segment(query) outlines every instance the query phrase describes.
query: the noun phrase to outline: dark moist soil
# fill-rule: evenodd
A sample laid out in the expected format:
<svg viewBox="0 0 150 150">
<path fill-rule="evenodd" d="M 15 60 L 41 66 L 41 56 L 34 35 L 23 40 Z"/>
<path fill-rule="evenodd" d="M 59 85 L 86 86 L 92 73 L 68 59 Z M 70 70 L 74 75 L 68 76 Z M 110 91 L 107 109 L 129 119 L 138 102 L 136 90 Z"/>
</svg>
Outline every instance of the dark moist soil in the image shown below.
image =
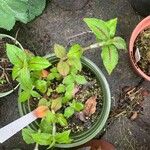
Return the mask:
<svg viewBox="0 0 150 150">
<path fill-rule="evenodd" d="M 17 84 L 15 81 L 13 81 L 11 76 L 12 72 L 12 67 L 13 67 L 11 63 L 9 61 L 6 55 L 6 50 L 5 52 L 6 46 L 6 42 L 4 40 L 0 40 L 0 81 L 4 80 L 3 81 L 3 83 L 0 82 L 0 92 L 6 92 L 14 88 Z"/>
<path fill-rule="evenodd" d="M 135 51 L 138 47 L 141 57 L 140 61 L 137 63 L 139 67 L 140 67 L 143 72 L 150 76 L 150 28 L 147 29 L 140 33 L 136 40 L 135 45 Z"/>
<path fill-rule="evenodd" d="M 82 73 L 81 74 L 85 76 L 86 80 L 88 81 L 87 84 L 83 85 L 80 85 L 79 90 L 75 95 L 74 99 L 83 103 L 84 104 L 89 98 L 93 96 L 97 96 L 96 102 L 97 101 L 96 109 L 95 113 L 90 116 L 91 117 L 83 116 L 79 117 L 79 113 L 75 113 L 73 116 L 68 119 L 68 126 L 62 128 L 61 126 L 57 126 L 57 130 L 58 132 L 62 132 L 62 131 L 71 129 L 71 132 L 74 133 L 82 132 L 83 131 L 91 128 L 95 121 L 97 121 L 97 117 L 100 115 L 102 108 L 102 100 L 103 94 L 99 83 L 94 74 L 88 70 L 84 68 Z M 31 101 L 30 99 L 30 104 L 31 110 L 35 110 L 33 109 L 37 108 L 38 103 L 37 105 L 38 100 L 36 99 L 32 99 Z M 64 108 L 60 110 L 60 113 L 64 113 L 63 112 L 66 106 Z M 54 84 L 55 85 L 54 87 L 59 84 L 57 80 Z M 55 93 L 54 94 L 55 96 Z M 80 119 L 81 118 L 83 119 Z"/>
</svg>

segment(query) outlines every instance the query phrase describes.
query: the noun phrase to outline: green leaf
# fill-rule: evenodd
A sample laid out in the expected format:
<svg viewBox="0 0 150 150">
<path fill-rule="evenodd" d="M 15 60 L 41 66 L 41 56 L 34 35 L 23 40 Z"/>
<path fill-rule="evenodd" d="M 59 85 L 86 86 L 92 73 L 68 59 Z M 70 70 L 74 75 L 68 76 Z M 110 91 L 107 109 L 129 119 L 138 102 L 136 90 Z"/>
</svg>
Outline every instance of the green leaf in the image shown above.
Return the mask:
<svg viewBox="0 0 150 150">
<path fill-rule="evenodd" d="M 69 65 L 75 68 L 80 71 L 81 71 L 82 67 L 81 60 L 75 57 L 71 57 L 73 58 L 69 58 L 68 61 Z"/>
<path fill-rule="evenodd" d="M 22 131 L 22 136 L 24 141 L 28 144 L 30 144 L 35 143 L 35 142 L 32 137 L 32 134 L 36 132 L 35 131 L 29 128 L 24 128 Z"/>
<path fill-rule="evenodd" d="M 48 123 L 44 117 L 41 121 L 40 125 L 39 125 L 41 132 L 46 133 L 51 133 L 52 131 L 52 124 L 49 123 L 49 121 Z"/>
<path fill-rule="evenodd" d="M 18 20 L 22 22 L 25 23 L 27 22 L 27 18 L 28 16 L 26 12 L 27 10 L 27 3 L 22 1 L 12 0 L 1 0 L 0 7 L 0 12 L 1 20 L 5 21 L 4 22 L 0 21 L 0 28 L 5 28 L 3 29 L 11 30 L 14 25 L 17 19 Z"/>
<path fill-rule="evenodd" d="M 30 95 L 30 91 L 22 91 L 19 95 L 19 100 L 20 102 L 24 102 L 30 99 L 31 93 Z"/>
<path fill-rule="evenodd" d="M 62 107 L 62 99 L 60 98 L 56 98 L 58 99 L 54 99 L 52 100 L 51 109 L 56 112 L 57 111 Z"/>
<path fill-rule="evenodd" d="M 66 49 L 62 46 L 58 44 L 54 44 L 54 50 L 56 57 L 60 58 L 64 58 L 66 55 Z"/>
<path fill-rule="evenodd" d="M 36 89 L 38 89 L 41 93 L 45 93 L 47 90 L 47 82 L 43 80 L 37 80 L 35 84 Z"/>
<path fill-rule="evenodd" d="M 69 76 L 64 77 L 63 82 L 63 84 L 67 84 L 66 85 L 74 83 L 74 77 L 71 75 L 67 75 Z"/>
<path fill-rule="evenodd" d="M 120 37 L 115 37 L 113 40 L 113 42 L 114 46 L 118 49 L 125 49 L 126 51 L 127 48 L 126 43 L 124 39 Z"/>
<path fill-rule="evenodd" d="M 56 133 L 55 138 L 57 143 L 62 144 L 64 144 L 71 143 L 72 139 L 70 139 L 70 136 L 69 138 L 71 130 L 67 130 L 69 131 L 65 131 L 61 133 Z"/>
<path fill-rule="evenodd" d="M 26 58 L 26 55 L 24 51 L 16 46 L 11 44 L 6 44 L 6 48 L 7 56 L 12 64 L 16 66 L 19 66 L 21 69 L 23 66 L 24 62 Z"/>
<path fill-rule="evenodd" d="M 57 120 L 56 115 L 50 111 L 48 111 L 45 117 L 46 122 L 51 123 L 55 123 Z"/>
<path fill-rule="evenodd" d="M 74 44 L 70 49 L 67 55 L 69 59 L 71 58 L 75 58 L 80 59 L 82 55 L 83 52 L 81 46 L 78 44 Z"/>
<path fill-rule="evenodd" d="M 21 85 L 24 90 L 31 90 L 32 88 L 32 82 L 30 76 L 30 72 L 28 68 L 28 65 L 25 59 L 24 64 L 24 65 L 22 69 L 20 70 L 20 74 L 19 81 Z"/>
<path fill-rule="evenodd" d="M 12 77 L 14 81 L 20 74 L 21 68 L 17 66 L 14 66 L 12 72 Z"/>
<path fill-rule="evenodd" d="M 57 73 L 58 72 L 57 67 L 53 67 L 53 68 L 49 70 L 53 73 Z"/>
<path fill-rule="evenodd" d="M 84 18 L 84 20 L 85 22 L 95 35 L 99 40 L 108 40 L 110 38 L 109 31 L 108 27 L 107 27 L 105 22 L 102 20 L 94 18 Z"/>
<path fill-rule="evenodd" d="M 86 84 L 87 82 L 87 81 L 84 76 L 80 75 L 76 75 L 75 78 L 76 82 L 79 84 Z"/>
<path fill-rule="evenodd" d="M 111 74 L 113 70 L 116 66 L 118 62 L 118 52 L 115 46 L 111 45 L 109 46 L 103 46 L 102 49 L 101 58 L 102 56 L 103 63 L 108 73 Z"/>
<path fill-rule="evenodd" d="M 32 137 L 34 141 L 40 145 L 46 145 L 44 146 L 49 145 L 50 145 L 53 139 L 53 136 L 51 134 L 47 133 L 35 133 L 31 135 L 33 136 Z"/>
<path fill-rule="evenodd" d="M 64 112 L 64 116 L 67 118 L 71 117 L 74 113 L 75 112 L 73 107 L 67 107 Z"/>
<path fill-rule="evenodd" d="M 11 30 L 15 24 L 16 21 L 20 21 L 24 23 L 26 23 L 30 21 L 36 17 L 36 16 L 40 15 L 45 7 L 46 1 L 44 0 L 30 0 L 32 1 L 26 0 L 1 0 L 0 7 L 0 17 L 1 15 L 0 24 L 0 28 L 5 28 L 3 29 Z"/>
<path fill-rule="evenodd" d="M 112 19 L 106 22 L 106 24 L 109 30 L 110 37 L 113 38 L 115 36 L 117 24 L 117 18 L 113 19 Z"/>
<path fill-rule="evenodd" d="M 28 14 L 28 22 L 29 22 L 35 18 L 36 17 L 40 15 L 43 11 L 46 5 L 46 0 L 41 0 L 43 1 L 39 0 L 24 0 L 28 2 L 27 3 L 28 9 L 26 13 Z"/>
<path fill-rule="evenodd" d="M 60 61 L 57 66 L 58 71 L 61 75 L 66 76 L 69 72 L 70 69 L 68 63 L 63 61 Z"/>
<path fill-rule="evenodd" d="M 55 73 L 51 73 L 47 76 L 47 80 L 51 81 L 51 80 L 55 79 Z"/>
<path fill-rule="evenodd" d="M 79 112 L 84 109 L 84 105 L 80 102 L 75 101 L 77 100 L 72 100 L 74 101 L 69 105 L 73 108 L 74 108 L 75 111 Z"/>
<path fill-rule="evenodd" d="M 40 98 L 41 96 L 38 92 L 31 90 L 30 92 L 31 96 L 36 98 Z"/>
<path fill-rule="evenodd" d="M 58 114 L 56 116 L 57 118 L 57 122 L 63 127 L 67 126 L 68 125 L 67 121 L 64 116 L 63 114 Z"/>
<path fill-rule="evenodd" d="M 48 101 L 44 98 L 43 98 L 39 100 L 38 106 L 48 106 L 49 107 L 50 106 L 50 102 Z"/>
<path fill-rule="evenodd" d="M 29 62 L 29 66 L 30 70 L 42 70 L 48 68 L 50 65 L 51 67 L 51 64 L 46 58 L 37 56 L 36 57 L 32 57 Z"/>
<path fill-rule="evenodd" d="M 57 88 L 56 87 L 56 91 L 59 93 L 61 93 L 65 92 L 65 86 L 63 84 L 59 84 Z"/>
<path fill-rule="evenodd" d="M 70 84 L 66 86 L 66 90 L 65 97 L 68 99 L 72 99 L 73 95 L 74 85 L 73 83 L 71 84 Z"/>
</svg>

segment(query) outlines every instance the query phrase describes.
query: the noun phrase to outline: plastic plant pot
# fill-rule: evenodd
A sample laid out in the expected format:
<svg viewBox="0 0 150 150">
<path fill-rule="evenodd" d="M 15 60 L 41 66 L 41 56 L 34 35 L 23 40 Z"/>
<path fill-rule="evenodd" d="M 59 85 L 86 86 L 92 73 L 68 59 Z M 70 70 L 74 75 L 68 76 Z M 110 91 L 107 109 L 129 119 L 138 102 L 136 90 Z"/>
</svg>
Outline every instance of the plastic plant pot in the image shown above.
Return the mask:
<svg viewBox="0 0 150 150">
<path fill-rule="evenodd" d="M 109 86 L 104 75 L 103 74 L 95 64 L 88 59 L 84 57 L 82 57 L 82 63 L 84 67 L 86 67 L 92 71 L 90 72 L 93 72 L 97 78 L 98 81 L 102 89 L 103 95 L 103 104 L 100 115 L 98 117 L 92 127 L 88 130 L 82 132 L 75 135 L 70 136 L 73 140 L 73 142 L 69 144 L 56 144 L 55 147 L 62 148 L 71 148 L 79 146 L 86 143 L 87 142 L 94 138 L 94 137 L 102 132 L 108 118 L 110 110 L 111 104 L 111 96 Z M 25 103 L 20 103 L 18 100 L 18 104 L 20 115 L 22 116 L 30 112 L 31 111 L 29 103 L 29 101 Z M 53 55 L 48 55 L 50 56 L 45 56 L 53 63 L 57 62 L 59 60 Z M 29 125 L 29 127 L 33 129 L 37 129 L 38 125 L 38 122 L 35 121 L 35 122 Z M 19 91 L 20 93 L 20 90 Z"/>
<path fill-rule="evenodd" d="M 90 0 L 54 0 L 55 5 L 56 4 L 61 8 L 65 10 L 73 11 L 82 9 L 88 2 Z"/>
<path fill-rule="evenodd" d="M 150 0 L 130 0 L 130 2 L 134 10 L 139 13 L 139 14 L 143 16 L 147 16 L 150 15 Z"/>
<path fill-rule="evenodd" d="M 0 39 L 7 38 L 11 40 L 16 44 L 14 45 L 18 45 L 22 50 L 24 50 L 22 46 L 16 39 L 11 36 L 4 34 L 0 34 Z M 4 97 L 10 94 L 15 90 L 18 88 L 19 84 L 17 85 L 15 85 L 17 86 L 12 89 L 6 92 L 2 92 L 4 93 L 0 92 L 0 98 Z"/>
<path fill-rule="evenodd" d="M 129 46 L 129 54 L 132 65 L 135 70 L 140 76 L 149 81 L 150 81 L 150 76 L 149 76 L 143 72 L 135 62 L 134 57 L 134 47 L 135 41 L 138 36 L 140 33 L 141 32 L 145 29 L 149 27 L 150 27 L 150 16 L 147 17 L 140 22 L 136 27 L 133 32 L 130 39 Z"/>
</svg>

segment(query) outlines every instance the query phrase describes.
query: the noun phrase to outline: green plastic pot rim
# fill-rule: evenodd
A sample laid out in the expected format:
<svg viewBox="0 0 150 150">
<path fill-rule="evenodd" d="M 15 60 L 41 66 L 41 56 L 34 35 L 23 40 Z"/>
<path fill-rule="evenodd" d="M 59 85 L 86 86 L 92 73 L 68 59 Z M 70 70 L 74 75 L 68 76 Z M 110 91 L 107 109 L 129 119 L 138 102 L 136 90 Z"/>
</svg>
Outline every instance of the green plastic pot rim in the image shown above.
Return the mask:
<svg viewBox="0 0 150 150">
<path fill-rule="evenodd" d="M 19 41 L 16 40 L 16 39 L 9 35 L 5 34 L 0 34 L 0 39 L 7 38 L 12 39 L 10 40 L 14 41 L 15 44 L 19 46 L 22 50 L 24 50 L 22 46 L 19 42 Z M 4 97 L 10 94 L 19 87 L 19 84 L 17 84 L 14 88 L 6 92 L 2 92 L 2 94 L 0 91 L 0 98 Z"/>
<path fill-rule="evenodd" d="M 101 71 L 93 62 L 88 59 L 84 57 L 82 57 L 81 61 L 86 67 L 89 66 L 89 68 L 92 72 L 95 71 L 95 75 L 100 77 L 100 79 L 98 79 L 101 85 L 102 90 L 103 94 L 103 107 L 100 115 L 95 122 L 92 127 L 88 130 L 83 132 L 84 133 L 79 134 L 79 136 L 81 140 L 74 143 L 66 144 L 56 144 L 55 147 L 62 148 L 71 148 L 76 147 L 82 145 L 86 143 L 92 139 L 98 134 L 101 132 L 105 125 L 109 115 L 111 106 L 111 98 L 110 89 L 107 81 L 105 77 Z M 21 104 L 18 100 L 18 106 L 20 114 L 22 117 L 25 113 L 22 111 L 26 111 L 25 108 L 24 104 Z M 51 58 L 56 56 L 53 54 L 48 54 L 50 55 L 46 55 L 45 58 Z M 78 138 L 78 134 L 77 136 L 73 136 L 76 138 Z M 93 67 L 93 70 L 90 68 L 91 67 Z M 82 134 L 84 136 L 81 138 Z M 100 126 L 97 126 L 98 125 Z"/>
<path fill-rule="evenodd" d="M 0 93 L 0 98 L 4 97 L 10 94 L 16 90 L 19 86 L 19 84 L 16 84 L 18 85 L 13 88 L 13 89 L 6 92 Z"/>
</svg>

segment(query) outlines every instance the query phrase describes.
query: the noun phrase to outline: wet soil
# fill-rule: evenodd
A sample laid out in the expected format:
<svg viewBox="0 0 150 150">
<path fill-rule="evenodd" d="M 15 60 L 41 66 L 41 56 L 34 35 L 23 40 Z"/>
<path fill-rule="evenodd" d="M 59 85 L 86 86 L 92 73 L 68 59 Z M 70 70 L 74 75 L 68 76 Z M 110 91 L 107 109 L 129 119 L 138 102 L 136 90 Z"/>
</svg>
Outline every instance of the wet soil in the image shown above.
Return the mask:
<svg viewBox="0 0 150 150">
<path fill-rule="evenodd" d="M 93 96 L 97 96 L 96 101 L 97 102 L 96 109 L 95 113 L 90 116 L 84 116 L 82 112 L 76 113 L 68 119 L 68 126 L 62 128 L 62 127 L 58 125 L 57 127 L 57 131 L 60 132 L 71 129 L 72 134 L 84 131 L 85 130 L 90 129 L 96 120 L 98 116 L 100 116 L 102 108 L 102 102 L 103 94 L 100 85 L 99 81 L 97 80 L 95 75 L 89 70 L 88 70 L 84 68 L 81 74 L 82 76 L 83 74 L 88 82 L 87 83 L 87 84 L 79 86 L 79 91 L 75 94 L 74 99 L 85 104 L 86 101 Z M 30 100 L 30 104 L 31 110 L 34 110 L 38 105 L 38 101 L 35 97 L 34 99 Z M 54 83 L 52 88 L 55 89 L 56 89 L 56 87 L 61 81 L 57 82 L 59 81 L 54 80 Z M 63 113 L 63 112 L 66 107 L 67 106 L 63 106 L 61 110 L 57 112 Z M 56 96 L 57 98 L 57 93 L 53 93 L 52 96 Z M 40 121 L 39 119 L 38 123 Z"/>
<path fill-rule="evenodd" d="M 13 81 L 11 76 L 12 72 L 12 67 L 13 67 L 11 63 L 9 61 L 6 55 L 6 50 L 5 52 L 6 46 L 6 41 L 4 40 L 0 40 L 0 92 L 6 92 L 14 88 L 17 84 L 15 81 Z"/>
<path fill-rule="evenodd" d="M 140 61 L 137 63 L 139 67 L 140 67 L 143 72 L 150 76 L 150 28 L 147 29 L 140 33 L 136 40 L 135 45 L 135 49 L 137 49 L 138 47 L 141 57 Z"/>
</svg>

